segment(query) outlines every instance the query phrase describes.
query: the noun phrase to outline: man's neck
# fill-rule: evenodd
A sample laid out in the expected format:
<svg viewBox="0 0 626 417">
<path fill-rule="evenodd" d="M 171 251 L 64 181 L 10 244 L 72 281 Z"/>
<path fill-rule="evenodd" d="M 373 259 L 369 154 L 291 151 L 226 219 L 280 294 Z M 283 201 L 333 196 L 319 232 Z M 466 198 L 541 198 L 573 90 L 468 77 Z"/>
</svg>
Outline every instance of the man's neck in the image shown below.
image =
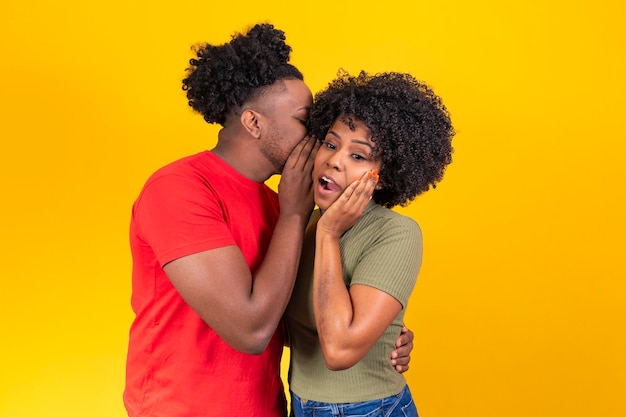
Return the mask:
<svg viewBox="0 0 626 417">
<path fill-rule="evenodd" d="M 241 136 L 231 135 L 224 129 L 219 132 L 217 145 L 211 150 L 214 154 L 227 163 L 242 175 L 247 178 L 256 182 L 263 183 L 275 174 L 272 167 L 257 149 L 257 144 L 253 142 L 255 139 Z"/>
</svg>

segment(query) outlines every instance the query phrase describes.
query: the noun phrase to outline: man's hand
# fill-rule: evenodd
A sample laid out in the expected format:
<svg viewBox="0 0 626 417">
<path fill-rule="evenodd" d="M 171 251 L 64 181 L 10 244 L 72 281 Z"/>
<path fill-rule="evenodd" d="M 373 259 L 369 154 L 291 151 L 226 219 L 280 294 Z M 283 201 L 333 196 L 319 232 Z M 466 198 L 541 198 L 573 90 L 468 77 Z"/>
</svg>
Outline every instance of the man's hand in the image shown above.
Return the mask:
<svg viewBox="0 0 626 417">
<path fill-rule="evenodd" d="M 313 186 L 312 171 L 315 158 L 320 143 L 313 138 L 307 136 L 294 148 L 284 166 L 278 188 L 281 215 L 287 215 L 294 214 L 306 216 L 307 221 L 314 206 L 313 199 Z"/>
<path fill-rule="evenodd" d="M 404 325 L 401 330 L 401 334 L 395 343 L 396 349 L 393 350 L 391 354 L 391 358 L 390 362 L 397 372 L 402 373 L 406 372 L 409 368 L 410 354 L 413 349 L 413 342 L 414 336 L 413 332 L 406 327 Z"/>
</svg>

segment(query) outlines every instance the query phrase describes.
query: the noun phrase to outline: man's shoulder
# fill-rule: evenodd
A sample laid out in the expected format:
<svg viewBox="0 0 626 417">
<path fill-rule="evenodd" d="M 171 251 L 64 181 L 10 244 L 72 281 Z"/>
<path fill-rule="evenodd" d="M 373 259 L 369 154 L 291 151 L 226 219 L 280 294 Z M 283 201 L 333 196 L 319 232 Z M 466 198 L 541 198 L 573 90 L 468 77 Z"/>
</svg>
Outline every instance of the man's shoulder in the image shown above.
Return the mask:
<svg viewBox="0 0 626 417">
<path fill-rule="evenodd" d="M 204 165 L 210 161 L 210 152 L 204 151 L 191 155 L 185 156 L 170 162 L 154 171 L 150 178 L 162 175 L 174 174 L 188 170 L 196 169 Z"/>
</svg>

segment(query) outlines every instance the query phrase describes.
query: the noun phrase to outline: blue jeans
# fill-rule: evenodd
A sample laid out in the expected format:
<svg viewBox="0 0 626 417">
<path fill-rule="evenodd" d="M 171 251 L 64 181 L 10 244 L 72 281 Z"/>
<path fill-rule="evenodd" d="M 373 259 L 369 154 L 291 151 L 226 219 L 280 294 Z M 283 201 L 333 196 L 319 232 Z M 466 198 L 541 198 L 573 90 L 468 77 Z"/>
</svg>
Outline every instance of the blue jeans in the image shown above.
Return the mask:
<svg viewBox="0 0 626 417">
<path fill-rule="evenodd" d="M 385 398 L 357 403 L 327 403 L 301 399 L 291 391 L 291 417 L 419 417 L 408 386 L 406 386 L 399 394 Z"/>
</svg>

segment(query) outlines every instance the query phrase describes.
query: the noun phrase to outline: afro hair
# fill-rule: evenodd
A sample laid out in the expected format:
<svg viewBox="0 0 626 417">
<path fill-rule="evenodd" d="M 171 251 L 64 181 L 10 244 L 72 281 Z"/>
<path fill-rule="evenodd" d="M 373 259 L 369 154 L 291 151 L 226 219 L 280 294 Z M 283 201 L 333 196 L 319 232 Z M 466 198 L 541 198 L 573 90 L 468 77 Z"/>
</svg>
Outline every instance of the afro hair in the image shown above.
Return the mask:
<svg viewBox="0 0 626 417">
<path fill-rule="evenodd" d="M 379 183 L 382 188 L 375 191 L 373 198 L 376 203 L 389 208 L 399 205 L 406 206 L 417 196 L 433 187 L 442 179 L 447 165 L 451 163 L 453 150 L 451 141 L 455 133 L 448 111 L 440 99 L 429 86 L 415 79 L 411 74 L 388 72 L 371 75 L 362 70 L 358 76 L 352 76 L 341 69 L 337 78 L 329 83 L 326 89 L 316 94 L 310 116 L 309 125 L 310 134 L 322 141 L 334 122 L 339 119 L 354 130 L 354 120 L 360 120 L 369 128 L 375 145 L 374 154 L 382 158 Z"/>
<path fill-rule="evenodd" d="M 292 48 L 286 44 L 284 32 L 274 28 L 272 24 L 256 24 L 245 34 L 237 33 L 232 36 L 230 42 L 220 45 L 205 44 L 195 47 L 196 58 L 190 59 L 186 77 L 182 82 L 189 106 L 202 115 L 206 122 L 224 125 L 228 114 L 236 114 L 245 103 L 263 93 L 265 87 L 273 85 L 277 81 L 283 79 L 303 79 L 301 72 L 288 62 Z"/>
</svg>

